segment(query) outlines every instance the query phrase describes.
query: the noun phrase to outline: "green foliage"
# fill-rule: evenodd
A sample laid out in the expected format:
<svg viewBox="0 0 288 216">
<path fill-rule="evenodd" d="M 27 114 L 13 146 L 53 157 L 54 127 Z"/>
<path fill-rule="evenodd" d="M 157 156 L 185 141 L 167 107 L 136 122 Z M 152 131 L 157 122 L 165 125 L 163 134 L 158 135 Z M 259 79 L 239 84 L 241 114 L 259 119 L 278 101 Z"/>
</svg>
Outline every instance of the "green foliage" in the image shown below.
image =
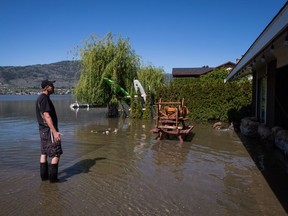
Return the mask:
<svg viewBox="0 0 288 216">
<path fill-rule="evenodd" d="M 115 91 L 112 90 L 117 87 L 112 85 L 112 89 L 102 80 L 106 77 L 113 80 L 117 84 L 126 90 L 131 88 L 133 85 L 133 81 L 137 76 L 137 70 L 140 64 L 140 60 L 131 47 L 128 39 L 124 39 L 120 36 L 116 37 L 109 33 L 103 38 L 99 39 L 94 35 L 91 36 L 85 41 L 84 46 L 79 48 L 81 57 L 81 63 L 82 63 L 80 79 L 75 88 L 74 95 L 81 101 L 93 104 L 97 104 L 100 105 L 109 103 L 115 95 Z"/>
<path fill-rule="evenodd" d="M 205 74 L 201 76 L 200 77 L 200 81 L 203 82 L 207 81 L 222 80 L 222 81 L 228 76 L 229 72 L 229 71 L 225 70 L 227 69 L 223 67 L 221 68 L 217 68 L 215 69 L 211 72 L 207 74 Z"/>
<path fill-rule="evenodd" d="M 138 71 L 137 76 L 138 74 L 138 79 L 145 90 L 146 91 L 149 89 L 152 94 L 155 95 L 156 93 L 156 88 L 164 85 L 165 72 L 164 72 L 163 68 L 157 68 L 152 65 L 147 65 L 149 66 L 141 66 L 141 67 Z"/>
<path fill-rule="evenodd" d="M 130 92 L 131 92 L 130 107 L 130 113 L 129 118 L 133 119 L 136 118 L 135 112 L 137 105 L 137 101 L 134 96 L 131 95 L 135 95 L 135 91 L 134 87 L 132 87 Z"/>
<path fill-rule="evenodd" d="M 141 119 L 143 114 L 142 107 L 142 99 L 140 91 L 137 91 L 137 93 L 135 96 L 135 91 L 133 90 L 132 92 L 134 93 L 131 97 L 130 110 L 130 115 L 129 117 L 133 119 Z"/>
<path fill-rule="evenodd" d="M 151 119 L 152 117 L 152 111 L 151 106 L 152 102 L 151 99 L 151 95 L 155 95 L 156 93 L 157 88 L 165 86 L 164 85 L 165 73 L 163 69 L 161 68 L 157 68 L 152 65 L 147 65 L 149 66 L 141 66 L 137 73 L 138 77 L 138 79 L 145 90 L 147 96 L 146 98 L 145 109 L 143 113 L 142 109 L 142 105 L 143 99 L 141 96 L 140 90 L 137 94 L 138 96 L 136 101 L 134 97 L 133 104 L 131 100 L 131 108 L 132 112 L 130 112 L 130 118 L 141 119 Z"/>
<path fill-rule="evenodd" d="M 151 99 L 151 94 L 149 88 L 148 89 L 146 92 L 146 97 L 145 110 L 144 110 L 142 118 L 146 120 L 148 120 L 152 118 Z"/>
<path fill-rule="evenodd" d="M 237 121 L 246 115 L 249 115 L 252 95 L 252 84 L 250 80 L 233 81 L 235 82 L 224 83 L 223 78 L 227 77 L 227 72 L 223 69 L 221 70 L 216 70 L 200 78 L 190 78 L 174 79 L 170 86 L 162 87 L 158 88 L 156 98 L 161 98 L 165 101 L 178 101 L 182 98 L 185 98 L 185 104 L 189 110 L 189 119 L 193 121 L 207 121 L 211 120 L 232 121 Z"/>
<path fill-rule="evenodd" d="M 204 82 L 208 82 L 217 80 L 222 81 L 229 75 L 230 71 L 229 71 L 224 67 L 220 68 L 217 68 L 215 69 L 211 72 L 207 74 L 201 75 L 199 81 Z M 245 82 L 248 81 L 248 76 L 244 76 L 236 81 L 238 82 L 237 83 Z"/>
<path fill-rule="evenodd" d="M 130 90 L 131 99 L 130 106 L 130 118 L 135 119 L 143 118 L 148 119 L 151 107 L 151 101 L 147 101 L 146 105 L 147 113 L 142 111 L 142 99 L 139 92 L 137 93 L 138 97 L 134 98 L 135 92 L 133 84 L 133 80 L 138 78 L 147 93 L 148 89 L 151 93 L 147 94 L 147 99 L 150 99 L 150 95 L 156 95 L 156 99 L 162 98 L 165 101 L 178 101 L 182 98 L 185 98 L 185 104 L 189 109 L 189 118 L 192 120 L 199 120 L 203 121 L 212 120 L 225 120 L 232 121 L 240 119 L 240 115 L 245 115 L 250 111 L 250 107 L 252 95 L 252 83 L 246 78 L 225 84 L 224 81 L 228 74 L 225 68 L 216 69 L 209 73 L 198 78 L 173 79 L 169 86 L 164 85 L 164 72 L 162 68 L 157 68 L 152 65 L 140 67 L 140 59 L 130 47 L 129 40 L 114 36 L 109 32 L 104 38 L 99 39 L 95 36 L 91 36 L 85 42 L 83 47 L 79 48 L 81 59 L 81 71 L 80 78 L 75 88 L 74 94 L 78 100 L 88 103 L 101 105 L 106 104 L 116 107 L 116 101 L 119 99 L 115 92 L 116 84 L 126 90 Z M 104 81 L 105 77 L 114 81 L 115 85 L 111 88 Z"/>
<path fill-rule="evenodd" d="M 143 114 L 142 107 L 143 107 L 142 105 L 143 99 L 141 95 L 141 92 L 139 91 L 137 91 L 137 98 L 136 103 L 137 101 L 136 105 L 135 116 L 135 118 L 140 119 L 141 119 Z"/>
</svg>

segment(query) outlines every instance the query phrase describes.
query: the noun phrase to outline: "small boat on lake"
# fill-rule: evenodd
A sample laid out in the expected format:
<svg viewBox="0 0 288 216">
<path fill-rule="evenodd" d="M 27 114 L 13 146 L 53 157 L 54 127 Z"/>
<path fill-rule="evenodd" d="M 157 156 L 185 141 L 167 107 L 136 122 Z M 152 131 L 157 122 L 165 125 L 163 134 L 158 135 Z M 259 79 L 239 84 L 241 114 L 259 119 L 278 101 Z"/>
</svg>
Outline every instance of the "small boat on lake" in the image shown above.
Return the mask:
<svg viewBox="0 0 288 216">
<path fill-rule="evenodd" d="M 96 106 L 97 105 L 85 104 L 80 104 L 77 102 L 70 104 L 70 108 L 73 110 L 81 108 L 87 108 L 85 109 L 89 110 L 89 108 L 95 108 Z"/>
</svg>

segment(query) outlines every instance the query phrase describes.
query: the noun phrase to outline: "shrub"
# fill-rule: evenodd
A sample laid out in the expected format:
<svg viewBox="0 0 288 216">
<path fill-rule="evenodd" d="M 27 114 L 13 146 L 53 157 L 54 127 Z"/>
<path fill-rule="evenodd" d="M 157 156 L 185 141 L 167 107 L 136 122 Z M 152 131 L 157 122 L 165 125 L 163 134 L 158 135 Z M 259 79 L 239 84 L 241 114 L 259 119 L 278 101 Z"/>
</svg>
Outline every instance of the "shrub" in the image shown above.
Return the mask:
<svg viewBox="0 0 288 216">
<path fill-rule="evenodd" d="M 251 111 L 252 87 L 252 82 L 244 78 L 239 81 L 235 81 L 224 84 L 223 77 L 227 76 L 227 71 L 223 69 L 221 70 L 216 70 L 199 78 L 175 78 L 169 86 L 159 87 L 157 90 L 156 99 L 162 98 L 165 101 L 180 101 L 181 97 L 185 99 L 185 104 L 189 109 L 189 119 L 193 121 L 227 121 L 231 122 L 238 121 L 243 117 L 249 115 Z"/>
</svg>

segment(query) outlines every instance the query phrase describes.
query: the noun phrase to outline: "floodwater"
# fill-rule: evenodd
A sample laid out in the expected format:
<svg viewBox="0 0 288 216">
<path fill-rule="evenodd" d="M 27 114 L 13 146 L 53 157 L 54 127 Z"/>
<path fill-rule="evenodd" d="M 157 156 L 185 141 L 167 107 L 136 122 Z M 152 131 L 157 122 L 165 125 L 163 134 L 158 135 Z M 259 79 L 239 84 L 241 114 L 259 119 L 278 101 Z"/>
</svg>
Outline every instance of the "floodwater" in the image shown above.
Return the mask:
<svg viewBox="0 0 288 216">
<path fill-rule="evenodd" d="M 106 108 L 82 109 L 77 112 L 70 110 L 69 104 L 74 102 L 70 96 L 51 95 L 58 113 L 60 131 L 63 135 L 62 140 L 64 153 L 61 158 L 59 169 L 60 183 L 41 182 L 39 171 L 39 137 L 34 108 L 36 96 L 2 96 L 0 98 L 0 203 L 1 215 L 70 215 L 186 215 L 287 215 L 287 204 L 285 197 L 287 190 L 287 181 L 282 181 L 287 178 L 280 168 L 274 172 L 273 166 L 266 166 L 267 158 L 271 160 L 260 147 L 253 148 L 257 143 L 245 145 L 234 131 L 213 130 L 211 126 L 195 125 L 190 141 L 181 143 L 177 139 L 156 141 L 156 135 L 150 132 L 153 127 L 153 122 L 132 121 L 120 118 L 110 119 L 105 118 Z M 276 179 L 281 179 L 282 186 Z"/>
</svg>

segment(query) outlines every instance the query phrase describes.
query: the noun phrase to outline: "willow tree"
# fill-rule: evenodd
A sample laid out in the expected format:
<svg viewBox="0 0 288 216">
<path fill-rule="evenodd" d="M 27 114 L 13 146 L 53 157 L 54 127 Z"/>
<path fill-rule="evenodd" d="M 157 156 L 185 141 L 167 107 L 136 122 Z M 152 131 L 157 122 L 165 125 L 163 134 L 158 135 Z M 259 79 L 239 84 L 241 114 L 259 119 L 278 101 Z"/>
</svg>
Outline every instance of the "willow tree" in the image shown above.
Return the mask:
<svg viewBox="0 0 288 216">
<path fill-rule="evenodd" d="M 82 102 L 99 105 L 112 104 L 117 106 L 119 98 L 123 96 L 116 91 L 117 86 L 120 86 L 124 89 L 129 90 L 133 85 L 133 81 L 137 76 L 137 70 L 140 66 L 140 58 L 136 55 L 134 50 L 131 47 L 129 43 L 129 39 L 118 36 L 112 35 L 112 33 L 108 33 L 107 35 L 100 39 L 95 35 L 91 35 L 84 43 L 83 47 L 78 47 L 81 61 L 81 71 L 80 78 L 75 87 L 74 94 L 78 100 Z M 105 78 L 111 79 L 113 82 L 110 87 L 104 79 Z"/>
<path fill-rule="evenodd" d="M 148 90 L 146 90 L 147 97 L 146 95 L 145 110 L 144 108 L 142 119 L 143 119 L 147 120 L 152 119 L 153 116 L 152 109 L 151 95 L 149 87 Z"/>
<path fill-rule="evenodd" d="M 137 97 L 131 97 L 130 110 L 131 110 L 130 114 L 130 118 L 135 119 L 151 119 L 152 117 L 152 106 L 154 103 L 154 97 L 158 88 L 164 86 L 164 77 L 165 73 L 163 69 L 161 68 L 157 68 L 151 65 L 147 65 L 149 66 L 141 66 L 138 71 L 137 74 L 138 79 L 143 87 L 147 95 L 146 97 L 145 110 L 143 113 L 142 108 L 142 98 L 140 94 L 140 91 L 137 92 Z M 136 92 L 131 91 L 131 95 L 136 94 Z"/>
<path fill-rule="evenodd" d="M 138 71 L 137 75 L 139 80 L 143 87 L 147 92 L 148 88 L 152 94 L 155 95 L 157 90 L 157 88 L 164 86 L 164 78 L 165 73 L 162 67 L 156 67 L 152 65 L 147 65 L 149 66 L 142 66 Z"/>
</svg>

